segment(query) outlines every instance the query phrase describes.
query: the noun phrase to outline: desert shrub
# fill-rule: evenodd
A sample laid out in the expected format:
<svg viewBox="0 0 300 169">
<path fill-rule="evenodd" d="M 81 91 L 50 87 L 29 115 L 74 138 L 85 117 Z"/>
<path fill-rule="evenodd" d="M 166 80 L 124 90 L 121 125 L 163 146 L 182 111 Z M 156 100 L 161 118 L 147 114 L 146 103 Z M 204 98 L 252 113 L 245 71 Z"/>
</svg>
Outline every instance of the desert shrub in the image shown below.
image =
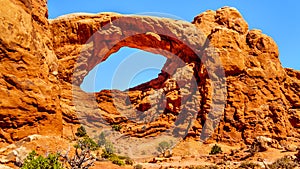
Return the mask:
<svg viewBox="0 0 300 169">
<path fill-rule="evenodd" d="M 260 165 L 256 163 L 250 162 L 242 162 L 239 167 L 239 168 L 250 169 L 255 169 L 260 168 Z"/>
<path fill-rule="evenodd" d="M 101 132 L 99 136 L 98 145 L 101 147 L 105 145 L 106 143 L 105 133 L 103 132 Z"/>
<path fill-rule="evenodd" d="M 98 144 L 92 139 L 90 137 L 86 136 L 84 136 L 84 137 L 76 141 L 78 142 L 73 146 L 76 148 L 84 149 L 88 149 L 92 151 L 98 150 L 99 148 Z"/>
<path fill-rule="evenodd" d="M 22 165 L 21 169 L 63 169 L 62 165 L 59 160 L 59 154 L 49 154 L 46 158 L 40 155 L 38 157 L 37 154 L 35 151 L 33 151 L 29 153 L 29 154 L 26 158 L 23 165 Z"/>
<path fill-rule="evenodd" d="M 101 157 L 109 160 L 113 162 L 112 163 L 120 166 L 125 165 L 124 159 L 126 162 L 126 158 L 128 157 L 123 156 L 119 156 L 114 153 L 115 151 L 112 143 L 107 141 L 105 144 L 104 149 L 101 151 L 103 151 L 101 155 Z"/>
<path fill-rule="evenodd" d="M 119 156 L 113 153 L 109 153 L 105 150 L 104 149 L 102 155 L 101 153 L 102 158 L 105 158 L 111 161 L 113 162 L 111 163 L 121 166 L 125 165 L 124 159 L 126 160 L 123 156 Z"/>
<path fill-rule="evenodd" d="M 101 158 L 108 158 L 113 154 L 114 154 L 115 151 L 112 143 L 108 141 L 107 141 L 104 146 L 103 152 L 101 156 L 103 157 Z"/>
<path fill-rule="evenodd" d="M 164 154 L 168 151 L 166 150 L 170 150 L 171 146 L 171 144 L 170 143 L 166 141 L 161 141 L 163 142 L 160 142 L 157 148 L 157 151 L 163 154 L 164 157 L 166 155 Z"/>
<path fill-rule="evenodd" d="M 213 155 L 217 154 L 222 153 L 221 147 L 220 147 L 216 144 L 211 148 L 211 152 L 209 154 Z"/>
<path fill-rule="evenodd" d="M 134 169 L 143 169 L 143 166 L 140 164 L 138 164 L 134 166 Z"/>
<path fill-rule="evenodd" d="M 294 169 L 297 165 L 298 164 L 291 159 L 287 157 L 283 157 L 283 158 L 277 160 L 273 163 L 269 165 L 269 168 L 272 169 Z"/>
<path fill-rule="evenodd" d="M 122 126 L 120 125 L 112 125 L 113 130 L 118 131 L 120 131 L 122 128 Z"/>
<path fill-rule="evenodd" d="M 86 129 L 82 126 L 81 125 L 78 129 L 77 127 L 77 132 L 74 134 L 79 137 L 83 137 L 87 135 Z"/>
<path fill-rule="evenodd" d="M 104 149 L 102 151 L 101 157 L 107 159 L 112 155 L 112 154 L 108 152 Z"/>
<path fill-rule="evenodd" d="M 113 154 L 115 155 L 113 155 L 108 159 L 111 161 L 113 162 L 111 163 L 121 166 L 125 165 L 124 161 L 120 159 L 117 155 Z"/>
<path fill-rule="evenodd" d="M 97 143 L 87 135 L 85 134 L 82 138 L 78 139 L 75 145 L 74 146 L 75 150 L 75 154 L 73 156 L 69 156 L 69 154 L 70 148 L 65 154 L 61 154 L 61 156 L 64 160 L 64 163 L 69 167 L 73 169 L 74 168 L 83 169 L 87 169 L 92 166 L 93 166 L 95 161 L 97 160 L 96 158 L 91 152 L 99 149 L 99 147 Z M 81 129 L 77 131 L 82 131 Z"/>
</svg>

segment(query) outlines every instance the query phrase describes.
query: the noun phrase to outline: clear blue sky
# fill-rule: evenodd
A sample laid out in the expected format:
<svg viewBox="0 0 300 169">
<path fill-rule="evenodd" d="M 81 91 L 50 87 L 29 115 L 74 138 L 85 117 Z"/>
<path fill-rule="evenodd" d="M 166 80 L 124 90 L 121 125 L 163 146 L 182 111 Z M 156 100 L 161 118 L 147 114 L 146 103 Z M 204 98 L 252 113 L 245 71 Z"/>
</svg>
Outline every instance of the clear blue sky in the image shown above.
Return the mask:
<svg viewBox="0 0 300 169">
<path fill-rule="evenodd" d="M 250 29 L 256 28 L 261 30 L 266 34 L 270 36 L 275 40 L 279 47 L 280 53 L 280 59 L 284 67 L 288 67 L 300 70 L 300 16 L 299 11 L 300 5 L 300 1 L 294 0 L 288 0 L 284 1 L 280 0 L 253 0 L 249 1 L 243 0 L 196 0 L 192 1 L 166 0 L 152 0 L 148 1 L 138 0 L 135 1 L 131 0 L 122 1 L 110 0 L 106 1 L 100 0 L 48 0 L 49 14 L 49 18 L 55 18 L 61 15 L 77 12 L 99 13 L 100 12 L 115 12 L 123 14 L 133 14 L 150 12 L 163 13 L 176 16 L 190 22 L 197 15 L 209 9 L 215 10 L 224 6 L 231 6 L 238 9 L 249 24 Z M 81 86 L 87 91 L 98 91 L 105 88 L 110 88 L 111 85 L 109 76 L 116 75 L 113 80 L 115 84 L 118 78 L 123 78 L 125 70 L 120 72 L 124 72 L 119 76 L 115 73 L 116 67 L 109 65 L 118 65 L 123 62 L 126 57 L 131 56 L 135 57 L 138 55 L 146 60 L 144 63 L 148 62 L 143 55 L 150 55 L 152 54 L 139 52 L 138 50 L 126 48 L 113 55 L 105 62 L 101 63 L 98 67 L 98 71 L 94 70 L 91 74 L 96 76 L 87 77 L 85 84 Z M 158 70 L 163 64 L 165 60 L 162 56 L 155 56 L 158 63 L 148 65 L 149 70 L 141 70 L 136 72 L 137 74 L 129 78 L 129 84 L 124 84 L 120 81 L 119 85 L 112 85 L 116 88 L 125 89 L 128 85 L 132 86 L 157 76 Z M 105 79 L 105 73 L 109 77 Z M 95 88 L 93 87 L 95 83 Z"/>
</svg>

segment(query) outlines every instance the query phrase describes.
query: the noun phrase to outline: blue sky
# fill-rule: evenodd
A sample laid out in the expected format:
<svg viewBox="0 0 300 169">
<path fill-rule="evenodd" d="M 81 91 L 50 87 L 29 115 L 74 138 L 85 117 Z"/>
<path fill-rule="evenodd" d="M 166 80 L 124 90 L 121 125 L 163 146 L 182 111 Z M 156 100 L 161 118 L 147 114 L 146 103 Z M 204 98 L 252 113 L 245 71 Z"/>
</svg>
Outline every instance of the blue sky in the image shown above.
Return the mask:
<svg viewBox="0 0 300 169">
<path fill-rule="evenodd" d="M 231 6 L 237 8 L 242 14 L 251 29 L 255 28 L 260 29 L 266 34 L 272 37 L 276 42 L 279 47 L 280 53 L 280 59 L 284 67 L 288 67 L 300 70 L 300 45 L 299 41 L 300 37 L 300 13 L 298 12 L 300 7 L 300 1 L 292 0 L 283 1 L 279 0 L 272 1 L 270 0 L 253 0 L 249 1 L 241 0 L 196 0 L 192 1 L 166 0 L 137 1 L 130 0 L 122 1 L 111 0 L 107 1 L 99 0 L 48 0 L 49 18 L 55 18 L 61 15 L 77 12 L 99 13 L 100 12 L 115 12 L 123 14 L 134 14 L 151 12 L 158 13 L 166 13 L 161 15 L 163 15 L 182 19 L 191 22 L 195 16 L 209 9 L 215 10 L 224 6 Z M 100 64 L 94 71 L 90 73 L 90 77 L 86 77 L 85 84 L 82 85 L 82 88 L 87 91 L 98 91 L 105 88 L 110 88 L 113 83 L 110 83 L 112 74 L 114 77 L 114 83 L 120 85 L 113 85 L 114 87 L 122 90 L 153 78 L 157 76 L 159 69 L 165 61 L 164 57 L 155 54 L 156 63 L 150 63 L 146 58 L 154 54 L 144 53 L 138 50 L 128 48 L 124 48 L 117 53 L 113 55 L 106 61 Z M 114 71 L 118 69 L 118 65 L 124 62 L 128 56 L 133 58 L 138 56 L 144 59 L 139 59 L 142 64 L 148 64 L 149 70 L 140 70 L 136 72 L 133 77 L 125 77 L 126 71 L 131 68 L 130 66 L 124 69 L 119 75 Z M 124 78 L 129 78 L 128 83 L 123 83 Z M 115 67 L 110 65 L 117 65 Z"/>
<path fill-rule="evenodd" d="M 167 59 L 163 56 L 127 47 L 123 47 L 116 53 L 111 55 L 106 61 L 102 63 L 97 65 L 93 70 L 89 72 L 88 76 L 86 76 L 81 86 L 83 90 L 88 92 L 99 91 L 103 89 L 117 89 L 124 90 L 150 80 L 156 78 L 158 74 L 163 66 L 166 60 Z"/>
</svg>

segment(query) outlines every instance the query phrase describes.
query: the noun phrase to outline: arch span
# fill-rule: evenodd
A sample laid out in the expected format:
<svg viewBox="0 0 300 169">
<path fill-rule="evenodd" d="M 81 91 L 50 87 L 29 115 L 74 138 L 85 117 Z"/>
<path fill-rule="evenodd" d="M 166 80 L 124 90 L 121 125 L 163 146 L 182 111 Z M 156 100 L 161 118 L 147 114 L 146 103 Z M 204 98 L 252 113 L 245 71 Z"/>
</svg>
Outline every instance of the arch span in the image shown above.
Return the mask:
<svg viewBox="0 0 300 169">
<path fill-rule="evenodd" d="M 200 59 L 201 53 L 205 47 L 206 42 L 206 38 L 198 28 L 188 22 L 171 20 L 171 19 L 151 17 L 141 16 L 122 16 L 100 27 L 88 40 L 78 59 L 77 65 L 75 72 L 75 78 L 73 83 L 78 84 L 82 83 L 82 78 L 92 69 L 98 64 L 104 61 L 113 53 L 117 52 L 120 48 L 125 46 L 139 49 L 166 56 L 169 59 L 174 59 L 170 53 L 178 57 L 185 62 L 189 63 Z"/>
</svg>

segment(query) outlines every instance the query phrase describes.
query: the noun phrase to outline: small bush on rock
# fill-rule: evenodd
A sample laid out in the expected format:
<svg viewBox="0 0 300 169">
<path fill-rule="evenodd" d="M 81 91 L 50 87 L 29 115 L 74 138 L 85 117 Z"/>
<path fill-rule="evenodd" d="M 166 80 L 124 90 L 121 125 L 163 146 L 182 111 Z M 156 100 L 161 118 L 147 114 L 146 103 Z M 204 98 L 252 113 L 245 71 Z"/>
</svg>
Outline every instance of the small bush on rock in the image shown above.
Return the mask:
<svg viewBox="0 0 300 169">
<path fill-rule="evenodd" d="M 118 131 L 120 131 L 122 128 L 122 126 L 120 125 L 112 125 L 113 130 Z"/>
<path fill-rule="evenodd" d="M 172 141 L 168 142 L 167 141 L 163 141 L 159 143 L 157 148 L 156 148 L 158 152 L 163 154 L 164 157 L 168 156 L 167 152 L 168 154 L 168 151 L 170 156 L 171 153 L 170 152 L 173 145 L 173 142 Z"/>
<path fill-rule="evenodd" d="M 81 125 L 78 129 L 77 127 L 77 132 L 74 134 L 78 137 L 83 137 L 87 135 L 86 129 L 82 126 Z"/>
<path fill-rule="evenodd" d="M 98 150 L 99 148 L 98 144 L 94 141 L 94 140 L 87 136 L 86 136 L 81 139 L 77 140 L 77 142 L 74 146 L 75 148 L 88 149 L 92 151 Z"/>
<path fill-rule="evenodd" d="M 74 145 L 75 150 L 75 154 L 71 157 L 72 156 L 69 156 L 70 147 L 69 149 L 66 153 L 61 155 L 61 156 L 64 160 L 64 161 L 70 168 L 75 169 L 87 169 L 92 166 L 93 166 L 95 161 L 97 160 L 95 156 L 92 153 L 92 151 L 99 149 L 99 148 L 98 144 L 87 135 L 84 136 L 84 137 L 76 141 L 78 142 Z"/>
<path fill-rule="evenodd" d="M 212 148 L 210 153 L 208 154 L 213 155 L 217 154 L 222 153 L 221 147 L 219 147 L 216 143 Z"/>
</svg>

